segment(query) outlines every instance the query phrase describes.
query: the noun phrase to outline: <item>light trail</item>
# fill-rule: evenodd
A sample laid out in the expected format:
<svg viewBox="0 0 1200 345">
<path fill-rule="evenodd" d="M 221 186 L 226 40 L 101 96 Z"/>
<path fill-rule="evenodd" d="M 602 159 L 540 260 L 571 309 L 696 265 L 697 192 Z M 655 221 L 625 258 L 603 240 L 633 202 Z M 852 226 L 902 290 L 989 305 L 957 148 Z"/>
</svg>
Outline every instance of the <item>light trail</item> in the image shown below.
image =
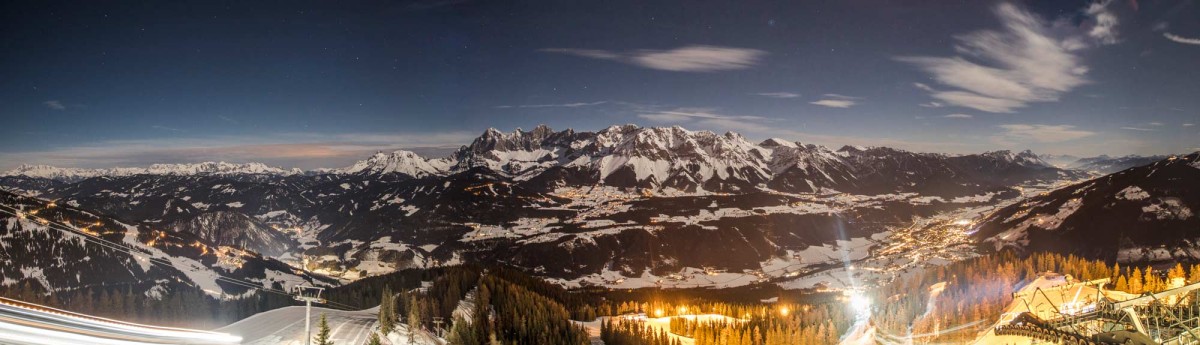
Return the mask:
<svg viewBox="0 0 1200 345">
<path fill-rule="evenodd" d="M 241 342 L 242 338 L 224 333 L 178 328 L 162 327 L 137 324 L 91 316 L 23 302 L 0 297 L 0 343 L 25 344 L 47 344 L 51 345 L 70 344 L 128 345 L 143 344 L 235 344 Z"/>
</svg>

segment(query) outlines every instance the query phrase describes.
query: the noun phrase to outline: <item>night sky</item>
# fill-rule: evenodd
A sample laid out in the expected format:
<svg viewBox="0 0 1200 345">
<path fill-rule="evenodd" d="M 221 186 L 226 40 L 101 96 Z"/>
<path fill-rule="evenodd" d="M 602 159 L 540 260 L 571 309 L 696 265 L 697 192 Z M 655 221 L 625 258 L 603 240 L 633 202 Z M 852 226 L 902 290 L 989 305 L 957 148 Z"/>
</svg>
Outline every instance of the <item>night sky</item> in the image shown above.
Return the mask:
<svg viewBox="0 0 1200 345">
<path fill-rule="evenodd" d="M 1050 1 L 1028 2 L 938 1 L 447 1 L 404 2 L 4 1 L 0 11 L 0 170 L 28 162 L 77 167 L 105 167 L 220 160 L 236 162 L 257 161 L 290 168 L 341 167 L 379 150 L 410 148 L 429 155 L 465 144 L 491 126 L 506 131 L 546 124 L 555 129 L 598 130 L 614 124 L 680 125 L 693 130 L 734 131 L 756 140 L 772 137 L 825 145 L 881 145 L 926 152 L 967 153 L 998 149 L 1031 149 L 1039 153 L 1081 155 L 1165 154 L 1200 151 L 1200 61 L 1200 1 Z"/>
</svg>

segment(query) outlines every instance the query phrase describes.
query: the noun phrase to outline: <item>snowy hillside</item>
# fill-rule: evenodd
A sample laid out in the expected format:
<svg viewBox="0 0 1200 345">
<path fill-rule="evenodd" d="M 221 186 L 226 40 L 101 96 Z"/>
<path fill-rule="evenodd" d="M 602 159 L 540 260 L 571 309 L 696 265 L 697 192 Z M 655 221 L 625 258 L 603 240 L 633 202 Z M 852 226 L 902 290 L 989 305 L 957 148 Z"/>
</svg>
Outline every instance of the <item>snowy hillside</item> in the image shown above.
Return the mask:
<svg viewBox="0 0 1200 345">
<path fill-rule="evenodd" d="M 1196 216 L 1200 207 L 1200 152 L 1184 156 L 1171 156 L 1148 165 L 1131 168 L 1034 197 L 996 212 L 980 223 L 976 236 L 993 249 L 1014 248 L 1029 250 L 1050 250 L 1120 261 L 1152 261 L 1173 258 L 1200 258 L 1200 217 Z"/>
<path fill-rule="evenodd" d="M 138 286 L 149 295 L 180 283 L 200 288 L 214 297 L 229 298 L 239 296 L 249 290 L 245 287 L 227 281 L 222 277 L 239 279 L 263 286 L 289 286 L 305 282 L 324 283 L 304 274 L 297 274 L 287 265 L 238 249 L 215 244 L 188 234 L 160 231 L 147 226 L 133 225 L 71 207 L 0 191 L 0 247 L 0 276 L 4 277 L 0 284 L 7 286 L 31 280 L 50 292 L 99 285 L 127 284 Z"/>
</svg>

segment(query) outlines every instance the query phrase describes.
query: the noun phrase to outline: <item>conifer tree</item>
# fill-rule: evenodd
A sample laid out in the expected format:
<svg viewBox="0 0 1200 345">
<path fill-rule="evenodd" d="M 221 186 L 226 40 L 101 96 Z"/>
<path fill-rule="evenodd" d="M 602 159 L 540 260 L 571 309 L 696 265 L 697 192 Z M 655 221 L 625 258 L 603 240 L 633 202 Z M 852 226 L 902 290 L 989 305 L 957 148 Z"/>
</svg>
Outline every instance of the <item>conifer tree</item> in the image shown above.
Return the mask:
<svg viewBox="0 0 1200 345">
<path fill-rule="evenodd" d="M 1160 289 L 1158 280 L 1157 276 L 1153 271 L 1153 267 L 1148 267 L 1144 273 L 1143 284 L 1143 292 L 1155 292 Z"/>
<path fill-rule="evenodd" d="M 385 285 L 383 289 L 379 310 L 380 333 L 387 334 L 391 333 L 395 325 L 395 317 L 393 296 L 389 286 Z"/>
<path fill-rule="evenodd" d="M 318 345 L 333 345 L 331 338 L 330 340 L 331 333 L 326 317 L 325 313 L 322 313 L 319 323 L 318 327 L 318 331 L 317 335 L 313 338 L 313 344 Z"/>
<path fill-rule="evenodd" d="M 421 327 L 421 317 L 420 306 L 418 298 L 414 295 L 407 305 L 408 309 L 407 321 L 409 340 L 411 342 L 415 342 L 416 330 Z"/>
<path fill-rule="evenodd" d="M 1129 288 L 1128 292 L 1135 294 L 1141 294 L 1144 288 L 1142 271 L 1138 268 L 1134 268 L 1133 272 L 1128 276 L 1130 276 L 1128 280 Z"/>
</svg>

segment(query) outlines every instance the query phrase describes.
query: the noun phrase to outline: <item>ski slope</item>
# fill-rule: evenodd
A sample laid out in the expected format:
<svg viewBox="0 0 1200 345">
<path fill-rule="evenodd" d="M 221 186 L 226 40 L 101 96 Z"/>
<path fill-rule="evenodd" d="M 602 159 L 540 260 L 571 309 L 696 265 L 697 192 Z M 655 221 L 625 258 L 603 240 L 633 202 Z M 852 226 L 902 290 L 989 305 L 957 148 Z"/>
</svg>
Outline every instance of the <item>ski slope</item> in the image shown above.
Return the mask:
<svg viewBox="0 0 1200 345">
<path fill-rule="evenodd" d="M 277 344 L 282 345 L 304 345 L 304 330 L 305 306 L 293 306 L 273 310 L 257 314 L 233 324 L 220 328 L 216 331 L 242 337 L 242 344 L 251 345 Z M 331 338 L 335 344 L 364 344 L 377 325 L 377 309 L 370 309 L 359 311 L 343 311 L 324 308 L 312 307 L 311 331 L 314 336 L 317 332 L 320 316 L 325 313 L 331 332 Z"/>
</svg>

